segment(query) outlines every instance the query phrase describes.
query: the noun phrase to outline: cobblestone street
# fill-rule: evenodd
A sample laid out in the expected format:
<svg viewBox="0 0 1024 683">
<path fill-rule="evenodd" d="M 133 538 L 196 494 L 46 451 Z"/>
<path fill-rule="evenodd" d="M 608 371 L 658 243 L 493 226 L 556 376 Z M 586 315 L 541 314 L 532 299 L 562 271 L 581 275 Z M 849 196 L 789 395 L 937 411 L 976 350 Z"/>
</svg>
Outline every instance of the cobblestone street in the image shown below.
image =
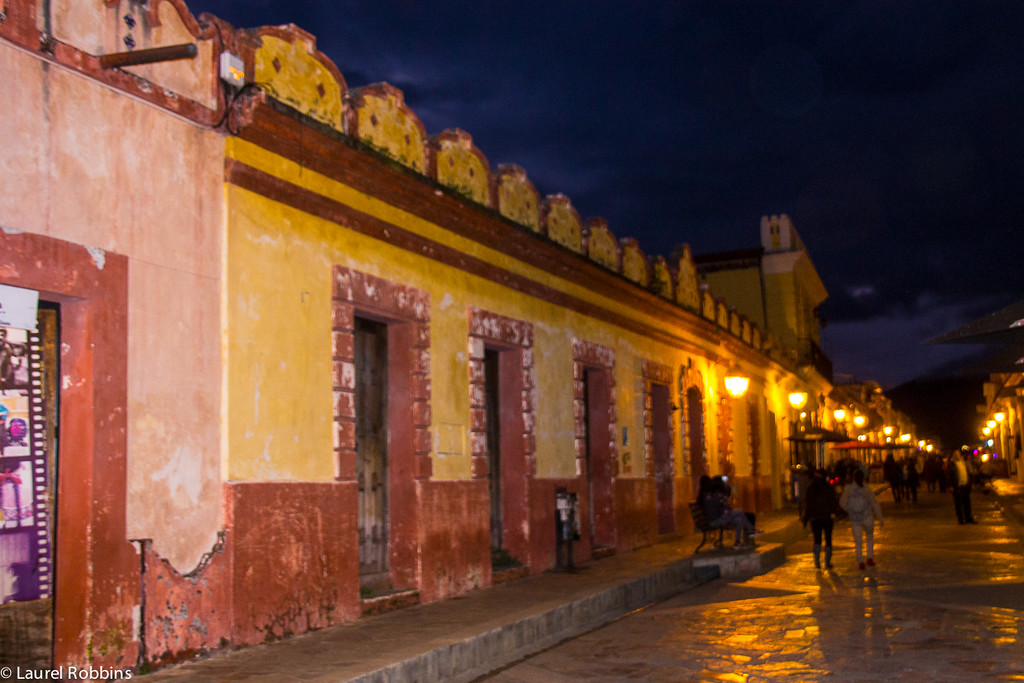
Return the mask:
<svg viewBox="0 0 1024 683">
<path fill-rule="evenodd" d="M 548 651 L 493 676 L 494 681 L 632 680 L 699 681 L 835 680 L 840 681 L 902 680 L 909 681 L 1024 680 L 1024 559 L 1019 528 L 1002 508 L 1020 513 L 1020 487 L 997 481 L 1001 495 L 973 493 L 976 525 L 957 525 L 950 495 L 921 491 L 918 503 L 894 503 L 888 490 L 879 494 L 887 524 L 874 535 L 877 567 L 862 571 L 855 564 L 849 523 L 837 522 L 834 538 L 834 571 L 814 570 L 809 539 L 788 546 L 785 564 L 762 576 L 731 583 L 721 579 L 628 616 L 611 625 Z"/>
</svg>

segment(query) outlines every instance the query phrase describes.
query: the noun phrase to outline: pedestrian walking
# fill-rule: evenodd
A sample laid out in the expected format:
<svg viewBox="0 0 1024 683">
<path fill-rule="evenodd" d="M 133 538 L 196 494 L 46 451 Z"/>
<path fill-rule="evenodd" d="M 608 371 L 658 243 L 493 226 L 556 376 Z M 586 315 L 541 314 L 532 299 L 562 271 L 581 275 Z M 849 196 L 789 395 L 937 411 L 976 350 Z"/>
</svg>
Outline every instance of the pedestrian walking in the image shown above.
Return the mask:
<svg viewBox="0 0 1024 683">
<path fill-rule="evenodd" d="M 916 504 L 917 500 L 917 494 L 920 483 L 920 475 L 917 468 L 917 461 L 915 456 L 908 456 L 905 461 L 905 482 L 904 495 Z"/>
<path fill-rule="evenodd" d="M 865 485 L 863 473 L 858 469 L 854 474 L 854 481 L 844 489 L 839 501 L 841 508 L 845 510 L 850 520 L 855 546 L 855 552 L 856 560 L 860 569 L 875 565 L 873 554 L 874 547 L 873 538 L 875 518 L 881 527 L 885 525 L 878 500 L 870 487 Z"/>
<path fill-rule="evenodd" d="M 901 501 L 902 485 L 902 471 L 891 451 L 886 457 L 883 466 L 883 473 L 890 486 L 895 503 Z"/>
<path fill-rule="evenodd" d="M 948 465 L 948 484 L 953 494 L 955 512 L 959 524 L 977 524 L 972 514 L 971 503 L 971 494 L 972 480 L 965 461 L 960 451 L 954 451 Z"/>
<path fill-rule="evenodd" d="M 833 487 L 827 478 L 824 469 L 817 469 L 806 492 L 806 503 L 803 513 L 802 521 L 805 527 L 810 523 L 813 537 L 813 546 L 814 564 L 816 568 L 821 568 L 821 552 L 824 540 L 825 562 L 825 569 L 832 569 L 832 535 L 834 523 L 833 518 L 840 510 L 838 497 Z"/>
</svg>

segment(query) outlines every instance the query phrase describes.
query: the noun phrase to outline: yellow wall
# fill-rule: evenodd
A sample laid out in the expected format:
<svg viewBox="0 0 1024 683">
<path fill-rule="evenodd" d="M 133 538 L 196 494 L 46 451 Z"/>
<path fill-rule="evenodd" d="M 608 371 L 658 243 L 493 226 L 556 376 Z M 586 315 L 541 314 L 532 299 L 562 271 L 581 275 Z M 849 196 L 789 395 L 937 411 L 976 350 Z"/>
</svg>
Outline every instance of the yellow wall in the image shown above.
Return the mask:
<svg viewBox="0 0 1024 683">
<path fill-rule="evenodd" d="M 695 355 L 623 330 L 354 232 L 229 185 L 225 287 L 225 422 L 228 426 L 223 477 L 233 480 L 332 480 L 336 473 L 333 459 L 330 324 L 331 268 L 338 264 L 426 291 L 431 301 L 431 389 L 434 477 L 444 479 L 470 478 L 471 462 L 465 431 L 469 424 L 469 398 L 467 309 L 471 306 L 533 323 L 538 477 L 576 477 L 572 383 L 572 337 L 612 348 L 616 354 L 618 428 L 627 427 L 630 445 L 620 448 L 622 476 L 645 476 L 645 462 L 641 360 L 650 359 L 677 369 Z M 229 140 L 228 155 L 274 175 L 316 191 L 396 225 L 483 258 L 489 262 L 656 326 L 665 323 L 637 312 L 628 302 L 608 299 L 470 241 L 242 141 Z M 680 426 L 674 428 L 677 471 L 681 471 Z M 693 343 L 715 350 L 716 341 L 695 339 Z"/>
</svg>

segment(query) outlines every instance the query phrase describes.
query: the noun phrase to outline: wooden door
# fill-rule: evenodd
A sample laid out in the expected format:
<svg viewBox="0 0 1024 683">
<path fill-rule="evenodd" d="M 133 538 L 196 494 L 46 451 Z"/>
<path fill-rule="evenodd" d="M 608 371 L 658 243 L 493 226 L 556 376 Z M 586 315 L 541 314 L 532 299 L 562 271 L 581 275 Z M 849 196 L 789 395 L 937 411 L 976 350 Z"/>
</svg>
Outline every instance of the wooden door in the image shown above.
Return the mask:
<svg viewBox="0 0 1024 683">
<path fill-rule="evenodd" d="M 387 325 L 357 317 L 355 321 L 354 346 L 356 384 L 355 396 L 359 547 L 361 587 L 373 590 L 387 587 L 389 582 L 388 445 L 388 402 Z"/>
<path fill-rule="evenodd" d="M 613 473 L 613 464 L 611 456 L 609 406 L 610 401 L 609 374 L 606 370 L 584 369 L 584 433 L 586 437 L 586 467 L 591 540 L 592 546 L 614 546 Z"/>
<path fill-rule="evenodd" d="M 664 385 L 652 384 L 651 391 L 652 446 L 656 501 L 658 534 L 671 533 L 675 531 L 674 486 L 674 478 L 671 453 L 671 439 L 669 397 L 669 387 Z"/>
<path fill-rule="evenodd" d="M 490 531 L 492 552 L 504 548 L 503 539 L 503 516 L 501 442 L 500 379 L 499 351 L 486 348 L 484 357 L 485 386 L 486 436 L 490 507 Z"/>
</svg>

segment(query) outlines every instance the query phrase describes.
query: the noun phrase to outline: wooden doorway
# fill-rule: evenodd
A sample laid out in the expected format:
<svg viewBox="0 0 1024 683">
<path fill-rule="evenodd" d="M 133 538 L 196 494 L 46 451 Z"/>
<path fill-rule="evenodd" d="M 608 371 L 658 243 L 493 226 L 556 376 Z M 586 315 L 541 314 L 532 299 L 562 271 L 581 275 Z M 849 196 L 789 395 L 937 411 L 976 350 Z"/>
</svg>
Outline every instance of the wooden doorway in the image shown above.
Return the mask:
<svg viewBox="0 0 1024 683">
<path fill-rule="evenodd" d="M 497 555 L 504 549 L 503 532 L 503 510 L 501 441 L 502 427 L 501 422 L 500 353 L 497 349 L 487 348 L 484 355 L 486 436 L 487 471 L 490 507 L 490 543 L 492 554 Z"/>
<path fill-rule="evenodd" d="M 687 449 L 689 453 L 691 478 L 693 483 L 693 492 L 696 497 L 698 483 L 701 476 L 708 474 L 708 469 L 705 450 L 704 415 L 702 397 L 700 392 L 695 386 L 687 390 L 685 397 L 686 405 L 686 437 Z"/>
<path fill-rule="evenodd" d="M 675 532 L 674 478 L 671 448 L 670 399 L 669 386 L 651 383 L 651 410 L 652 452 L 657 514 L 657 526 L 659 535 Z"/>
<path fill-rule="evenodd" d="M 356 448 L 356 475 L 358 487 L 358 514 L 360 581 L 361 588 L 373 591 L 389 588 L 390 580 L 389 508 L 388 415 L 388 328 L 386 324 L 356 316 L 354 323 Z"/>
<path fill-rule="evenodd" d="M 615 545 L 613 480 L 614 474 L 610 435 L 610 373 L 605 369 L 585 368 L 583 372 L 584 424 L 587 485 L 591 548 L 611 547 Z"/>
</svg>

